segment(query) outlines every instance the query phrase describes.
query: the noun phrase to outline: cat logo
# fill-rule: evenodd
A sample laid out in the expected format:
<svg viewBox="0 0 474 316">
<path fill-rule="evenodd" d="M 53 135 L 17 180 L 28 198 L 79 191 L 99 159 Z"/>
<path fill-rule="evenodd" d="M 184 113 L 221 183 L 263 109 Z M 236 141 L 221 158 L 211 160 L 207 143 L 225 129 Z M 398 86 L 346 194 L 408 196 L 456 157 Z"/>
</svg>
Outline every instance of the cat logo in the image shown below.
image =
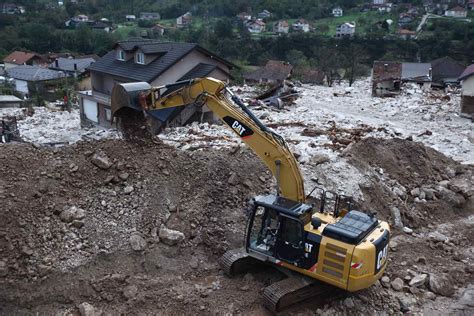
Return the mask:
<svg viewBox="0 0 474 316">
<path fill-rule="evenodd" d="M 242 138 L 245 138 L 250 136 L 253 135 L 253 131 L 247 126 L 245 124 L 234 118 L 229 116 L 224 116 L 223 121 L 229 125 L 234 131 L 234 132 Z"/>
<path fill-rule="evenodd" d="M 246 129 L 239 123 L 240 122 L 236 120 L 232 125 L 232 127 L 241 137 L 243 133 L 244 133 Z"/>
<path fill-rule="evenodd" d="M 377 271 L 380 270 L 385 263 L 387 258 L 388 246 L 387 244 L 383 249 L 378 252 L 377 259 L 377 263 L 376 267 Z"/>
</svg>

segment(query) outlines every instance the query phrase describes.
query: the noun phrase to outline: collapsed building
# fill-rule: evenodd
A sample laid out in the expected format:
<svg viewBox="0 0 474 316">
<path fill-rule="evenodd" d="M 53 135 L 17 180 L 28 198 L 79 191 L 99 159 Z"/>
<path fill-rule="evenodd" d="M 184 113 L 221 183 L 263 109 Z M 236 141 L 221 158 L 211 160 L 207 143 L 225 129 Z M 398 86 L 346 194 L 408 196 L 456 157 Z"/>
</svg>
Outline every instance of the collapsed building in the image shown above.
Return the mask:
<svg viewBox="0 0 474 316">
<path fill-rule="evenodd" d="M 373 65 L 372 76 L 372 96 L 377 96 L 381 97 L 386 96 L 393 96 L 399 94 L 400 92 L 402 76 L 402 64 L 398 62 L 393 62 L 375 61 Z"/>
</svg>

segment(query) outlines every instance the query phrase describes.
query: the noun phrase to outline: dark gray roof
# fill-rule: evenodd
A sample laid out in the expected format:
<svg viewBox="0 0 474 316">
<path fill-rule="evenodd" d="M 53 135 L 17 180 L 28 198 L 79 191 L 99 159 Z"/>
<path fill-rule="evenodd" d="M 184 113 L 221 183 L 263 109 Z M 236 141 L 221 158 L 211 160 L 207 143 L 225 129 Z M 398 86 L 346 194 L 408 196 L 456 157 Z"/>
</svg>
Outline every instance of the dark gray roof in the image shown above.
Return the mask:
<svg viewBox="0 0 474 316">
<path fill-rule="evenodd" d="M 465 66 L 448 56 L 431 61 L 432 69 L 432 73 L 433 81 L 437 82 L 445 80 L 451 80 L 456 81 L 459 76 L 461 75 L 465 68 Z"/>
<path fill-rule="evenodd" d="M 62 78 L 66 76 L 63 72 L 39 67 L 37 66 L 21 65 L 7 70 L 8 75 L 12 78 L 21 80 L 30 81 L 39 81 L 52 80 Z"/>
<path fill-rule="evenodd" d="M 79 59 L 65 58 L 61 57 L 57 59 L 58 65 L 59 66 L 56 66 L 56 62 L 52 62 L 49 66 L 50 69 L 54 69 L 68 71 L 75 71 L 74 66 L 75 63 L 77 66 L 77 71 L 82 73 L 82 72 L 86 71 L 86 68 L 90 66 L 90 65 L 96 61 L 92 58 L 88 57 L 89 58 L 77 58 Z"/>
<path fill-rule="evenodd" d="M 201 78 L 205 77 L 209 74 L 215 69 L 218 67 L 215 65 L 200 63 L 187 73 L 180 78 L 180 81 L 185 80 L 187 80 L 197 78 Z"/>
<path fill-rule="evenodd" d="M 130 52 L 140 49 L 147 55 L 156 55 L 155 59 L 146 65 L 140 65 L 135 63 L 133 59 L 126 61 L 120 61 L 116 60 L 116 53 L 114 49 L 108 53 L 89 67 L 89 70 L 105 73 L 112 75 L 137 81 L 143 81 L 150 82 L 160 75 L 177 62 L 189 53 L 195 49 L 233 68 L 233 64 L 213 54 L 194 43 L 159 42 L 150 40 L 135 39 L 122 42 L 115 44 L 124 50 Z"/>
<path fill-rule="evenodd" d="M 429 63 L 402 63 L 402 80 L 406 80 L 427 81 L 431 81 L 431 64 Z"/>
</svg>

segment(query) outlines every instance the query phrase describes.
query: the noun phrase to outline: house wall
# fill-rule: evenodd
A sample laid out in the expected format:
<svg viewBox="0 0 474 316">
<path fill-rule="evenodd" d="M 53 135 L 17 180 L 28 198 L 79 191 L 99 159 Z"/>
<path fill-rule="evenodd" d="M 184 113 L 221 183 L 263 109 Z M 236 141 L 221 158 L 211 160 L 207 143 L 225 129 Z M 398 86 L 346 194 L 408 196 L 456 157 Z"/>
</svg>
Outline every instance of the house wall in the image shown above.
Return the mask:
<svg viewBox="0 0 474 316">
<path fill-rule="evenodd" d="M 230 72 L 228 66 L 195 50 L 190 53 L 186 56 L 180 61 L 175 64 L 157 78 L 151 83 L 152 86 L 163 85 L 175 82 L 192 69 L 200 63 L 205 63 L 217 65 L 221 68 L 226 72 Z M 227 76 L 226 78 L 221 78 L 226 81 L 228 78 Z"/>
<path fill-rule="evenodd" d="M 471 76 L 466 79 L 462 81 L 462 95 L 465 96 L 473 96 L 474 98 L 474 76 Z"/>
</svg>

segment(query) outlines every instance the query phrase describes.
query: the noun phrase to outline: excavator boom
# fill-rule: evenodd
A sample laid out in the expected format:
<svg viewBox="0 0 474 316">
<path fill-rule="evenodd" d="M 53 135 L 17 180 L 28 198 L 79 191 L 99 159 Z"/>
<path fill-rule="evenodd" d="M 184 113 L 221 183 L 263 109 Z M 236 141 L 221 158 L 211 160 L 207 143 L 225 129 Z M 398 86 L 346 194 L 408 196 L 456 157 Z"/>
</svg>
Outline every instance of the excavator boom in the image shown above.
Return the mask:
<svg viewBox="0 0 474 316">
<path fill-rule="evenodd" d="M 120 117 L 122 111 L 124 114 L 127 107 L 135 110 L 152 111 L 187 105 L 207 106 L 213 112 L 227 125 L 254 151 L 270 170 L 277 180 L 278 193 L 284 197 L 295 201 L 304 202 L 305 196 L 303 179 L 295 157 L 288 148 L 283 138 L 263 125 L 258 119 L 226 86 L 223 82 L 213 78 L 204 78 L 185 81 L 159 87 L 151 87 L 145 83 L 134 83 L 117 85 L 112 94 L 112 115 Z"/>
</svg>

